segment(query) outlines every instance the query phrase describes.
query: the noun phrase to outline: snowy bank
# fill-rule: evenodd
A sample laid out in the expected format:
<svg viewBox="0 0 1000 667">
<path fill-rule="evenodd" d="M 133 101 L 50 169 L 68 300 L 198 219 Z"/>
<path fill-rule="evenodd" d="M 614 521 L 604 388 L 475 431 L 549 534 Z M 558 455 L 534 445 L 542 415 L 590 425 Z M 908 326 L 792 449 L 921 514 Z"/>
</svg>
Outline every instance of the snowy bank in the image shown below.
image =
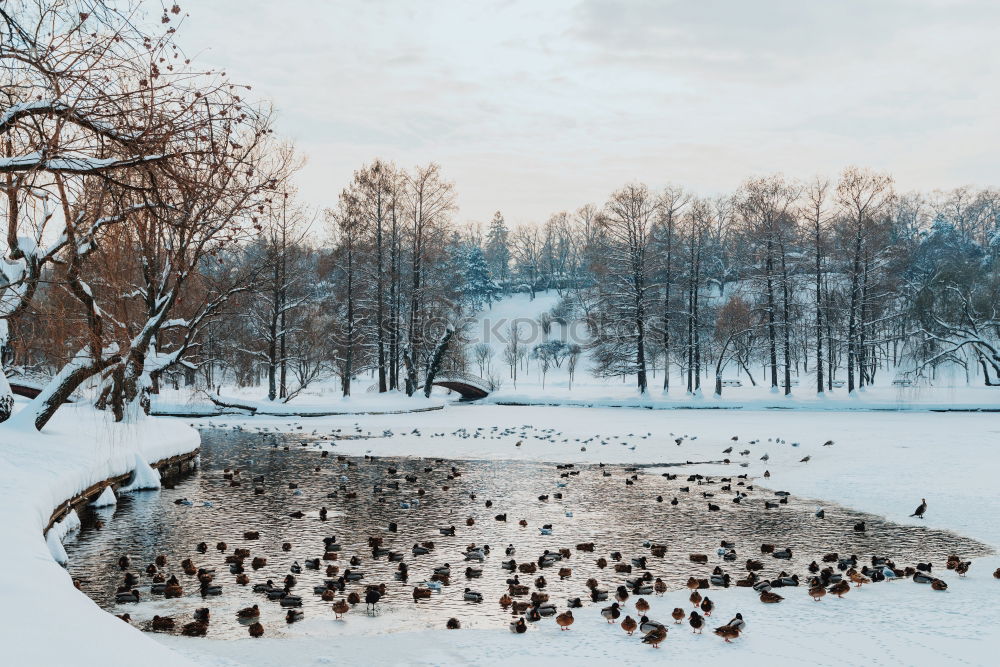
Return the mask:
<svg viewBox="0 0 1000 667">
<path fill-rule="evenodd" d="M 53 558 L 66 555 L 59 541 L 79 525 L 74 511 L 43 535 L 55 507 L 96 483 L 133 471 L 139 458 L 148 470 L 150 463 L 193 451 L 199 444 L 199 434 L 181 421 L 149 418 L 134 424 L 110 424 L 108 415 L 85 405 L 65 405 L 41 434 L 0 424 L 0 524 L 5 532 L 0 555 L 0 638 L 3 644 L 4 665 L 133 665 L 139 661 L 149 665 L 183 665 L 184 659 L 161 646 L 139 631 L 104 611 L 74 587 L 66 571 Z M 137 486 L 153 486 L 147 470 Z"/>
<path fill-rule="evenodd" d="M 203 394 L 182 390 L 167 390 L 152 398 L 152 410 L 153 414 L 176 416 L 214 416 L 222 414 L 246 414 L 250 411 L 263 416 L 294 416 L 309 417 L 363 414 L 386 414 L 416 412 L 439 409 L 446 403 L 446 399 L 435 395 L 430 399 L 419 396 L 407 397 L 404 392 L 366 393 L 346 397 L 322 391 L 299 396 L 288 402 L 270 401 L 261 398 L 259 388 L 240 391 L 233 387 L 217 397 L 223 404 L 248 408 L 226 407 L 212 401 Z"/>
</svg>

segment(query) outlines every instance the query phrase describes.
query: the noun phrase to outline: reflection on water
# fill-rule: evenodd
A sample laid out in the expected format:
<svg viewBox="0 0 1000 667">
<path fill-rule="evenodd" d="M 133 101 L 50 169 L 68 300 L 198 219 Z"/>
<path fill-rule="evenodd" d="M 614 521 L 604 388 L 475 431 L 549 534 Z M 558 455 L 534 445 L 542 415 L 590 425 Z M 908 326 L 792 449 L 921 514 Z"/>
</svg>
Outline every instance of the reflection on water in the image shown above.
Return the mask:
<svg viewBox="0 0 1000 667">
<path fill-rule="evenodd" d="M 180 627 L 197 607 L 212 609 L 210 636 L 244 638 L 248 633 L 235 619 L 235 610 L 258 603 L 269 637 L 286 633 L 285 610 L 249 587 L 237 585 L 215 544 L 221 541 L 267 558 L 267 565 L 255 571 L 246 563 L 251 583 L 283 580 L 293 562 L 323 556 L 323 537 L 334 536 L 343 547 L 336 562 L 342 573 L 350 556 L 359 555 L 364 579 L 346 588 L 363 593 L 363 585 L 385 583 L 389 592 L 380 607 L 400 628 L 442 627 L 449 616 L 459 616 L 466 627 L 501 626 L 511 618 L 496 602 L 507 591 L 504 548 L 513 543 L 518 563 L 537 560 L 544 550 L 572 549 L 569 560 L 520 579 L 529 585 L 542 573 L 550 599 L 562 609 L 569 597 L 588 598 L 584 582 L 591 576 L 611 591 L 631 575 L 597 567 L 596 559 L 620 550 L 626 563 L 633 557 L 647 555 L 650 574 L 664 579 L 672 589 L 683 587 L 689 576 L 706 577 L 717 564 L 736 578 L 744 577 L 746 558 L 762 559 L 767 576 L 783 570 L 805 576 L 808 563 L 831 551 L 867 558 L 874 554 L 890 557 L 901 566 L 919 561 L 942 562 L 952 552 L 967 558 L 989 552 L 985 545 L 947 532 L 893 524 L 877 517 L 825 504 L 825 519 L 815 518 L 816 502 L 793 497 L 775 509 L 765 509 L 765 501 L 778 501 L 773 491 L 756 486 L 741 504 L 732 503 L 733 491 L 746 489 L 734 475 L 729 492 L 717 477 L 712 484 L 690 483 L 683 468 L 670 469 L 678 478 L 671 480 L 647 468 L 580 466 L 561 470 L 552 464 L 500 461 L 456 461 L 414 458 L 338 459 L 335 448 L 327 459 L 305 437 L 204 430 L 200 470 L 178 482 L 176 488 L 122 498 L 118 507 L 81 513 L 84 527 L 76 541 L 67 544 L 70 571 L 87 594 L 110 612 L 129 612 L 141 628 L 154 614 L 175 616 Z M 306 618 L 332 618 L 331 607 L 312 592 L 325 578 L 326 572 L 304 569 L 293 592 L 301 595 Z M 143 571 L 160 554 L 167 557 L 166 575 L 176 574 L 184 588 L 183 598 L 167 600 L 148 593 L 151 579 Z M 122 553 L 131 557 L 131 570 L 139 575 L 143 603 L 116 605 L 113 597 L 124 576 L 117 562 Z M 223 595 L 202 599 L 195 577 L 183 574 L 179 562 L 187 557 L 200 567 L 215 568 Z M 411 587 L 430 578 L 434 567 L 451 563 L 451 582 L 427 601 L 412 602 Z M 381 535 L 387 548 L 404 552 L 410 574 L 408 584 L 395 580 L 396 563 L 373 558 L 367 538 Z M 463 553 L 470 543 L 491 545 L 481 578 L 466 579 Z M 787 562 L 759 554 L 762 542 L 793 549 L 794 558 Z M 736 543 L 737 561 L 725 562 L 715 552 L 722 539 Z M 436 545 L 430 554 L 413 556 L 409 548 L 428 539 Z M 225 468 L 240 468 L 242 484 L 234 488 L 222 474 Z M 462 591 L 468 586 L 484 595 L 482 605 L 464 601 Z M 668 546 L 664 558 L 652 557 L 646 541 Z M 708 554 L 708 565 L 696 565 L 688 559 L 691 553 Z M 575 544 L 594 541 L 595 553 L 576 551 Z M 440 535 L 439 527 L 456 526 L 455 537 Z M 572 576 L 560 581 L 558 567 L 572 567 Z M 260 531 L 259 541 L 242 539 L 247 530 Z M 196 553 L 195 546 L 204 540 L 210 547 L 207 554 Z M 553 524 L 552 535 L 542 535 L 541 525 Z M 327 521 L 318 519 L 322 505 L 329 509 Z M 852 530 L 859 521 L 867 523 L 865 533 Z M 390 521 L 399 524 L 397 533 L 387 532 Z M 288 516 L 296 510 L 306 513 L 302 519 Z M 289 553 L 281 550 L 283 541 L 293 544 Z M 174 504 L 184 497 L 193 505 Z M 708 512 L 709 501 L 720 510 Z M 506 523 L 493 518 L 506 513 Z M 352 613 L 363 613 L 363 602 Z M 453 465 L 461 475 L 449 475 Z"/>
</svg>

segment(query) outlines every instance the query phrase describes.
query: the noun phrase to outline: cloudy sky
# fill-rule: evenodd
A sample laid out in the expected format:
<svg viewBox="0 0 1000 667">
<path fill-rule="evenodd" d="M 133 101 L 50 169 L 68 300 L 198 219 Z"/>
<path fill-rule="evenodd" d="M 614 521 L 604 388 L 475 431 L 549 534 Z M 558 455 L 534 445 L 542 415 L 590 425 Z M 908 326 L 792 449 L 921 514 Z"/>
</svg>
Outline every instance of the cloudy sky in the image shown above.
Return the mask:
<svg viewBox="0 0 1000 667">
<path fill-rule="evenodd" d="M 837 173 L 844 165 L 859 164 L 892 171 L 902 189 L 1000 184 L 1000 39 L 1000 3 L 989 0 L 683 0 L 305 1 L 204 0 L 187 6 L 181 42 L 201 63 L 224 64 L 233 79 L 252 83 L 256 92 L 273 100 L 279 115 L 278 132 L 293 139 L 309 160 L 300 180 L 303 197 L 316 206 L 330 205 L 356 168 L 378 156 L 408 166 L 436 160 L 457 187 L 460 220 L 486 221 L 499 208 L 511 223 L 541 221 L 554 212 L 603 201 L 614 188 L 636 179 L 657 187 L 674 182 L 706 195 L 732 189 L 747 175 L 779 171 L 798 177 Z"/>
</svg>

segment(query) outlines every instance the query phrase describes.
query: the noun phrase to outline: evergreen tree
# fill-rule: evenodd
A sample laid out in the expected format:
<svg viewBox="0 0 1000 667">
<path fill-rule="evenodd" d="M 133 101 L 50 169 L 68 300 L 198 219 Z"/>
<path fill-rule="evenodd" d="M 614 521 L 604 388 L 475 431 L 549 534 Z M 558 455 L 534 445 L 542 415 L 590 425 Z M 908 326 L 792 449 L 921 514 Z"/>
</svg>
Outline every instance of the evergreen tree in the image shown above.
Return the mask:
<svg viewBox="0 0 1000 667">
<path fill-rule="evenodd" d="M 511 256 L 509 241 L 509 230 L 500 211 L 497 211 L 491 221 L 486 241 L 485 256 L 490 271 L 504 291 L 508 289 L 510 274 L 509 268 Z"/>
<path fill-rule="evenodd" d="M 464 290 L 466 296 L 477 309 L 484 303 L 491 306 L 493 301 L 497 299 L 499 289 L 492 276 L 483 250 L 477 246 L 472 246 L 467 253 L 466 282 Z"/>
</svg>

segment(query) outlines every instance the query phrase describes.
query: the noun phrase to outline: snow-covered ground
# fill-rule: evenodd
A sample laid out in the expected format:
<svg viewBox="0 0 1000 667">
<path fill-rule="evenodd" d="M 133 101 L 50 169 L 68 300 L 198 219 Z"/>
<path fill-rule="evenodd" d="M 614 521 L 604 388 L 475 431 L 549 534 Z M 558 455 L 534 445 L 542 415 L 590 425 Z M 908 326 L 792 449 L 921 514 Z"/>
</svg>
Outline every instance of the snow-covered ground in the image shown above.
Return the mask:
<svg viewBox="0 0 1000 667">
<path fill-rule="evenodd" d="M 394 436 L 340 441 L 330 447 L 345 454 L 405 455 L 475 459 L 522 459 L 557 462 L 659 463 L 720 460 L 733 435 L 752 452 L 749 456 L 730 455 L 733 465 L 699 464 L 684 470 L 729 474 L 770 472 L 769 487 L 886 516 L 893 521 L 949 529 L 1000 549 L 1000 494 L 995 493 L 1000 416 L 990 413 L 932 413 L 925 404 L 912 411 L 762 410 L 745 403 L 740 410 L 653 410 L 600 407 L 523 407 L 426 401 L 361 394 L 346 402 L 366 408 L 344 412 L 395 412 L 399 407 L 445 405 L 442 410 L 404 414 L 352 414 L 301 419 L 288 415 L 141 420 L 138 424 L 111 425 L 105 415 L 83 405 L 65 406 L 42 435 L 0 425 L 0 513 L 5 539 L 0 554 L 0 633 L 6 665 L 181 663 L 188 661 L 205 665 L 368 664 L 564 664 L 601 661 L 634 662 L 656 658 L 681 661 L 736 660 L 745 665 L 858 664 L 903 665 L 993 664 L 989 651 L 1000 636 L 1000 610 L 994 602 L 1000 583 L 990 575 L 1000 562 L 996 554 L 975 560 L 968 577 L 934 571 L 948 582 L 949 590 L 941 593 L 905 580 L 852 590 L 845 598 L 813 603 L 802 588 L 782 590 L 787 600 L 779 605 L 763 605 L 746 589 L 711 590 L 717 609 L 709 629 L 741 611 L 749 622 L 748 631 L 731 646 L 713 635 L 692 635 L 688 626 L 673 626 L 661 651 L 655 651 L 602 620 L 593 605 L 578 610 L 572 631 L 560 632 L 551 619 L 535 624 L 527 635 L 515 636 L 503 629 L 396 631 L 389 616 L 372 619 L 353 612 L 344 621 L 314 617 L 293 626 L 296 638 L 226 641 L 143 634 L 103 611 L 75 589 L 52 555 L 60 552 L 55 536 L 73 530 L 71 521 L 51 531 L 48 545 L 41 532 L 54 506 L 96 481 L 134 469 L 136 452 L 149 462 L 197 447 L 197 435 L 187 424 L 221 427 L 247 425 L 275 430 L 359 428 L 376 436 L 390 429 Z M 665 622 L 674 606 L 688 608 L 686 590 L 651 599 L 651 617 Z M 538 398 L 554 396 L 558 390 L 522 379 L 517 389 Z M 470 434 L 494 428 L 524 430 L 528 437 L 476 438 Z M 331 405 L 342 399 L 323 392 L 299 398 L 301 405 Z M 924 522 L 908 517 L 923 496 L 930 508 Z M 611 398 L 616 406 L 635 394 L 630 385 Z M 591 379 L 593 391 L 610 393 L 611 383 Z M 535 438 L 545 428 L 558 435 Z M 588 385 L 574 383 L 574 397 Z"/>
<path fill-rule="evenodd" d="M 734 434 L 740 438 L 738 446 L 760 438 L 748 457 L 733 456 L 734 465 L 695 465 L 702 472 L 758 475 L 770 470 L 769 487 L 886 516 L 893 521 L 949 529 L 1000 548 L 1000 494 L 995 494 L 996 448 L 1000 441 L 1000 418 L 993 414 L 760 411 L 660 411 L 467 405 L 451 406 L 440 412 L 401 415 L 315 418 L 302 422 L 320 430 L 359 426 L 377 435 L 390 428 L 395 437 L 337 442 L 334 451 L 351 454 L 445 456 L 454 458 L 521 459 L 560 462 L 662 463 L 721 459 Z M 301 638 L 230 642 L 157 636 L 158 640 L 200 663 L 265 665 L 346 663 L 427 664 L 564 664 L 601 661 L 634 662 L 660 657 L 686 664 L 716 659 L 736 660 L 745 665 L 859 664 L 902 665 L 992 665 L 991 644 L 1000 638 L 1000 610 L 994 603 L 1000 582 L 991 576 L 1000 561 L 996 555 L 975 560 L 967 578 L 934 571 L 949 583 L 949 590 L 939 593 L 906 580 L 854 589 L 842 600 L 829 598 L 814 604 L 802 588 L 781 590 L 787 599 L 779 605 L 763 605 L 746 589 L 711 590 L 719 625 L 741 611 L 749 622 L 749 631 L 731 646 L 711 635 L 693 636 L 686 625 L 673 627 L 667 642 L 659 653 L 602 620 L 593 606 L 576 611 L 577 621 L 570 632 L 561 632 L 551 619 L 537 624 L 527 635 L 515 636 L 503 629 L 448 631 L 396 632 L 386 621 L 352 613 L 345 621 L 314 619 L 301 623 Z M 524 426 L 559 431 L 555 442 L 529 436 L 516 448 L 517 436 L 499 440 L 451 435 L 457 429 Z M 688 608 L 685 591 L 653 599 L 651 617 L 664 621 L 675 606 Z M 215 426 L 246 423 L 278 429 L 295 428 L 287 419 L 261 417 L 252 419 L 215 418 Z M 908 517 L 923 496 L 930 508 L 924 522 Z M 576 442 L 600 433 L 609 444 Z M 687 437 L 677 446 L 672 435 Z"/>
<path fill-rule="evenodd" d="M 133 424 L 108 424 L 108 415 L 83 404 L 62 407 L 43 433 L 16 429 L 8 423 L 0 426 L 0 639 L 0 662 L 5 665 L 159 665 L 175 665 L 188 662 L 117 618 L 106 613 L 73 586 L 68 574 L 53 557 L 61 551 L 57 533 L 73 531 L 72 518 L 50 530 L 50 548 L 42 532 L 56 506 L 99 481 L 134 470 L 137 454 L 149 463 L 198 448 L 198 432 L 178 420 L 145 419 Z"/>
<path fill-rule="evenodd" d="M 317 383 L 306 391 L 287 402 L 266 400 L 266 388 L 256 387 L 246 388 L 226 387 L 220 395 L 223 402 L 255 408 L 258 414 L 277 415 L 300 415 L 305 416 L 339 414 L 364 414 L 420 411 L 439 408 L 447 402 L 443 397 L 433 396 L 428 399 L 421 394 L 409 397 L 403 392 L 395 391 L 382 394 L 363 391 L 364 384 L 360 385 L 356 395 L 344 397 L 338 382 L 326 381 Z M 159 394 L 152 397 L 152 411 L 157 414 L 184 415 L 194 416 L 219 413 L 221 408 L 200 393 L 182 389 L 163 389 Z"/>
</svg>

